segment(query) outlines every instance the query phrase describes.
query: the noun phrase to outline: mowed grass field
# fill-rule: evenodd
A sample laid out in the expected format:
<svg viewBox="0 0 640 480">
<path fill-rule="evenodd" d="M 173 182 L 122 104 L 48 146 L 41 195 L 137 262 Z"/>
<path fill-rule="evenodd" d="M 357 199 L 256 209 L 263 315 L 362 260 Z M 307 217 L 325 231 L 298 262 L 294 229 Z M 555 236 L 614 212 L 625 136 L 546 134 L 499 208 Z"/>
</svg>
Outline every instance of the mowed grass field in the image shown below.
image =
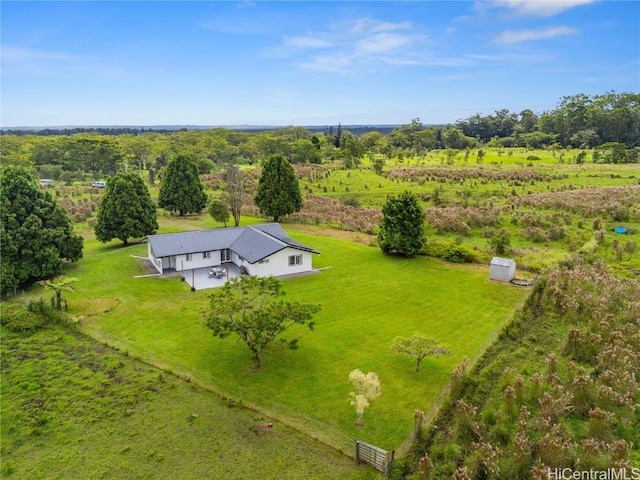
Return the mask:
<svg viewBox="0 0 640 480">
<path fill-rule="evenodd" d="M 488 281 L 488 267 L 452 265 L 424 257 L 409 259 L 385 256 L 376 248 L 343 239 L 325 237 L 322 230 L 305 226 L 285 225 L 291 236 L 322 253 L 314 258 L 314 266 L 323 269 L 319 274 L 285 280 L 288 296 L 322 304 L 314 331 L 293 327 L 284 338 L 300 337 L 297 351 L 275 342 L 263 355 L 263 370 L 254 372 L 248 349 L 235 338 L 217 339 L 202 324 L 202 313 L 207 303 L 207 291 L 192 292 L 179 278 L 133 278 L 145 272 L 139 260 L 131 256 L 146 256 L 146 244 L 122 248 L 115 242 L 103 246 L 92 239 L 85 242 L 85 259 L 69 267 L 67 274 L 78 278 L 77 291 L 69 293 L 70 312 L 81 318 L 81 329 L 95 338 L 194 381 L 203 386 L 254 407 L 350 454 L 355 437 L 394 450 L 411 434 L 415 409 L 426 410 L 438 399 L 454 368 L 466 357 L 474 357 L 492 338 L 525 294 L 525 290 Z M 395 335 L 409 336 L 416 333 L 431 336 L 452 346 L 452 356 L 425 360 L 420 373 L 415 373 L 413 359 L 392 353 L 389 346 Z M 349 403 L 349 372 L 355 368 L 379 374 L 383 392 L 364 414 L 365 428 L 355 426 L 356 415 Z M 192 228 L 187 220 L 184 228 Z"/>
</svg>

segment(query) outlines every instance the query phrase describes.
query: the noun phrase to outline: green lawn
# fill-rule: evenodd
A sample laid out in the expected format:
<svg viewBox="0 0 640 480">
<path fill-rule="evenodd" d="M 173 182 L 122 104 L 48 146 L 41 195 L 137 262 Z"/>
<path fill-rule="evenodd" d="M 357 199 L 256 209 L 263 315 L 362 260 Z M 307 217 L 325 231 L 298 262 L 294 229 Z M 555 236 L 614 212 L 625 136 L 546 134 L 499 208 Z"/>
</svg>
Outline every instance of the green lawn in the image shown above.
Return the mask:
<svg viewBox="0 0 640 480">
<path fill-rule="evenodd" d="M 354 479 L 375 478 L 372 470 L 357 467 L 351 459 L 283 425 L 254 412 L 239 408 L 210 393 L 111 350 L 87 338 L 56 328 L 47 328 L 30 336 L 14 334 L 2 328 L 2 433 L 0 474 L 2 478 L 29 479 L 142 479 L 157 480 L 278 478 L 283 479 Z M 264 423 L 273 423 L 272 427 L 263 428 Z"/>
<path fill-rule="evenodd" d="M 383 256 L 378 249 L 344 240 L 305 233 L 294 226 L 285 226 L 295 238 L 321 252 L 314 260 L 315 267 L 330 267 L 315 275 L 288 280 L 285 285 L 290 295 L 322 304 L 315 330 L 292 330 L 288 336 L 300 335 L 299 350 L 290 350 L 277 343 L 265 353 L 263 371 L 252 372 L 249 351 L 234 338 L 215 339 L 201 323 L 201 313 L 206 304 L 206 291 L 193 292 L 177 278 L 132 278 L 141 272 L 139 261 L 129 255 L 146 255 L 146 245 L 136 245 L 125 249 L 114 244 L 100 245 L 92 239 L 86 242 L 85 259 L 69 268 L 68 274 L 79 278 L 76 291 L 69 295 L 72 312 L 80 316 L 83 330 L 98 339 L 198 382 L 206 387 L 254 406 L 304 431 L 350 453 L 352 438 L 359 438 L 389 449 L 396 449 L 410 433 L 415 409 L 426 410 L 438 398 L 454 367 L 466 356 L 474 356 L 489 340 L 524 295 L 524 290 L 489 282 L 487 268 L 478 266 L 456 266 L 425 258 L 406 259 Z M 450 345 L 454 352 L 453 356 L 425 361 L 419 375 L 414 372 L 412 360 L 392 353 L 388 345 L 396 335 L 411 335 L 415 333 L 429 335 Z M 355 414 L 349 404 L 349 372 L 355 368 L 378 373 L 382 384 L 382 394 L 365 413 L 366 429 L 355 427 Z"/>
</svg>

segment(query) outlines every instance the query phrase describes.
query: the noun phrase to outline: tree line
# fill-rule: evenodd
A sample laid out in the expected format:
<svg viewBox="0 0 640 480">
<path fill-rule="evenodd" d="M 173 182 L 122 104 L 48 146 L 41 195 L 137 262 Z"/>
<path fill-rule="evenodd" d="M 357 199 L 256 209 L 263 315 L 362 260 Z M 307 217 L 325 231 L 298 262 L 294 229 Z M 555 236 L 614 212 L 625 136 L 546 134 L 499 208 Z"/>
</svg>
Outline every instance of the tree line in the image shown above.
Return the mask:
<svg viewBox="0 0 640 480">
<path fill-rule="evenodd" d="M 53 278 L 61 273 L 64 261 L 76 261 L 82 257 L 83 239 L 74 233 L 68 214 L 47 190 L 39 188 L 30 171 L 24 167 L 11 165 L 0 172 L 0 244 L 2 260 L 0 264 L 0 296 L 5 296 L 19 288 L 30 285 L 39 280 Z M 209 211 L 214 219 L 226 222 L 231 212 L 238 227 L 245 194 L 243 173 L 236 166 L 229 164 L 225 173 L 224 193 L 222 199 L 209 199 L 200 180 L 196 163 L 188 156 L 180 155 L 168 163 L 160 188 L 157 206 L 153 201 L 146 184 L 137 172 L 118 172 L 110 178 L 97 209 L 95 229 L 96 238 L 103 243 L 119 238 L 126 247 L 131 239 L 139 239 L 158 231 L 157 207 L 182 215 L 193 213 L 199 214 L 209 203 Z M 291 164 L 283 155 L 273 155 L 264 163 L 254 202 L 262 214 L 276 221 L 282 216 L 299 211 L 302 205 L 302 198 L 298 181 Z"/>
<path fill-rule="evenodd" d="M 134 169 L 148 172 L 152 184 L 170 160 L 184 154 L 195 160 L 200 175 L 221 169 L 227 164 L 254 165 L 276 154 L 284 155 L 291 164 L 311 164 L 340 161 L 348 168 L 357 166 L 364 154 L 387 158 L 421 155 L 435 149 L 461 150 L 480 147 L 573 148 L 597 150 L 596 161 L 614 163 L 637 163 L 640 144 L 640 93 L 609 93 L 593 96 L 582 94 L 563 97 L 555 109 L 539 114 L 527 109 L 517 113 L 502 109 L 488 115 L 477 114 L 445 126 L 425 126 L 418 117 L 385 133 L 363 127 L 357 134 L 340 125 L 319 131 L 293 126 L 266 131 L 242 131 L 220 128 L 205 130 L 184 130 L 169 132 L 124 130 L 107 134 L 85 131 L 64 135 L 43 136 L 35 134 L 19 135 L 4 132 L 0 138 L 0 164 L 5 165 L 19 165 L 34 169 L 40 177 L 69 182 L 112 175 L 119 171 Z"/>
</svg>

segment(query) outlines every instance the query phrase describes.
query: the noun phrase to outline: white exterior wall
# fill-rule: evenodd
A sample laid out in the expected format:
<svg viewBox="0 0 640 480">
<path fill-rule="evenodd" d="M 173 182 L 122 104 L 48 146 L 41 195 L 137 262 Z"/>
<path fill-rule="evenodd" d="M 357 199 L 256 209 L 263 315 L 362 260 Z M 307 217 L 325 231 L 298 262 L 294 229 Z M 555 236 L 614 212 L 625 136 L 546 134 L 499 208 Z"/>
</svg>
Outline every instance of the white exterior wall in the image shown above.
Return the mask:
<svg viewBox="0 0 640 480">
<path fill-rule="evenodd" d="M 203 258 L 203 252 L 196 252 L 191 255 L 192 259 L 187 262 L 187 255 L 175 255 L 175 268 L 177 271 L 203 268 L 220 265 L 220 251 L 211 251 L 210 258 Z"/>
<path fill-rule="evenodd" d="M 148 259 L 153 263 L 155 267 L 161 275 L 163 272 L 163 264 L 162 259 L 156 258 L 154 254 L 150 244 L 148 244 Z"/>
<path fill-rule="evenodd" d="M 266 258 L 260 263 L 251 264 L 234 252 L 231 252 L 231 262 L 240 267 L 244 266 L 249 274 L 263 277 L 270 276 L 279 276 L 312 271 L 312 253 L 287 247 Z M 166 269 L 174 268 L 178 272 L 221 265 L 221 251 L 211 251 L 210 258 L 203 258 L 202 252 L 193 252 L 191 261 L 186 260 L 187 254 L 158 258 L 154 255 L 150 245 L 148 245 L 148 257 L 154 264 L 161 274 Z M 289 266 L 289 257 L 302 255 L 302 264 Z"/>
<path fill-rule="evenodd" d="M 510 266 L 494 265 L 490 265 L 490 279 L 493 280 L 505 282 L 510 282 L 515 276 L 515 269 L 516 267 L 515 264 Z"/>
<path fill-rule="evenodd" d="M 245 262 L 249 274 L 263 277 L 268 276 L 279 276 L 297 273 L 307 272 L 312 270 L 312 253 L 288 247 L 264 259 L 262 263 L 257 262 L 254 264 L 249 264 Z M 289 256 L 302 255 L 302 263 L 298 265 L 289 266 Z"/>
<path fill-rule="evenodd" d="M 238 266 L 247 265 L 249 265 L 247 261 L 243 260 L 241 260 L 241 257 L 236 253 L 232 251 L 231 252 L 231 262 L 232 262 Z"/>
</svg>

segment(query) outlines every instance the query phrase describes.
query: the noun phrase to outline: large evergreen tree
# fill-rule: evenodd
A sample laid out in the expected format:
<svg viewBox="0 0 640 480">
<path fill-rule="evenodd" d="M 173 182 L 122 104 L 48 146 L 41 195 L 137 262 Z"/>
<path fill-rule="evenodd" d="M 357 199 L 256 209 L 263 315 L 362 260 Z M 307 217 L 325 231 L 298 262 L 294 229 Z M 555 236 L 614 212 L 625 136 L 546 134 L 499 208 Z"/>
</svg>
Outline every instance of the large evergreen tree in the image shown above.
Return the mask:
<svg viewBox="0 0 640 480">
<path fill-rule="evenodd" d="M 378 242 L 381 249 L 384 253 L 397 253 L 409 256 L 417 255 L 425 243 L 424 224 L 424 213 L 415 194 L 405 191 L 396 197 L 390 198 L 384 205 L 382 210 L 383 214 L 378 235 Z"/>
<path fill-rule="evenodd" d="M 257 193 L 254 199 L 255 203 L 263 214 L 271 216 L 275 222 L 282 216 L 299 211 L 302 205 L 302 197 L 300 191 L 298 180 L 292 167 L 288 160 L 281 154 L 271 156 L 264 164 L 261 177 L 259 181 Z"/>
<path fill-rule="evenodd" d="M 143 181 L 137 174 L 121 172 L 115 175 L 107 184 L 106 191 L 98 208 L 97 217 L 97 223 L 95 228 L 96 238 L 102 242 L 107 242 L 115 238 L 121 239 L 126 246 L 129 238 L 136 238 L 155 233 L 158 228 L 156 208 Z"/>
<path fill-rule="evenodd" d="M 164 172 L 158 200 L 159 207 L 172 211 L 176 211 L 182 216 L 191 213 L 199 213 L 207 206 L 207 197 L 199 178 L 197 165 L 193 160 L 186 156 L 181 155 L 169 162 Z"/>
<path fill-rule="evenodd" d="M 83 242 L 82 237 L 74 233 L 67 213 L 55 200 L 50 193 L 41 191 L 36 184 L 29 171 L 22 167 L 7 166 L 0 176 L 0 240 L 2 261 L 0 263 L 0 288 L 3 295 L 10 289 L 30 284 L 38 280 L 51 278 L 61 274 L 64 259 L 74 261 L 82 258 Z"/>
</svg>

